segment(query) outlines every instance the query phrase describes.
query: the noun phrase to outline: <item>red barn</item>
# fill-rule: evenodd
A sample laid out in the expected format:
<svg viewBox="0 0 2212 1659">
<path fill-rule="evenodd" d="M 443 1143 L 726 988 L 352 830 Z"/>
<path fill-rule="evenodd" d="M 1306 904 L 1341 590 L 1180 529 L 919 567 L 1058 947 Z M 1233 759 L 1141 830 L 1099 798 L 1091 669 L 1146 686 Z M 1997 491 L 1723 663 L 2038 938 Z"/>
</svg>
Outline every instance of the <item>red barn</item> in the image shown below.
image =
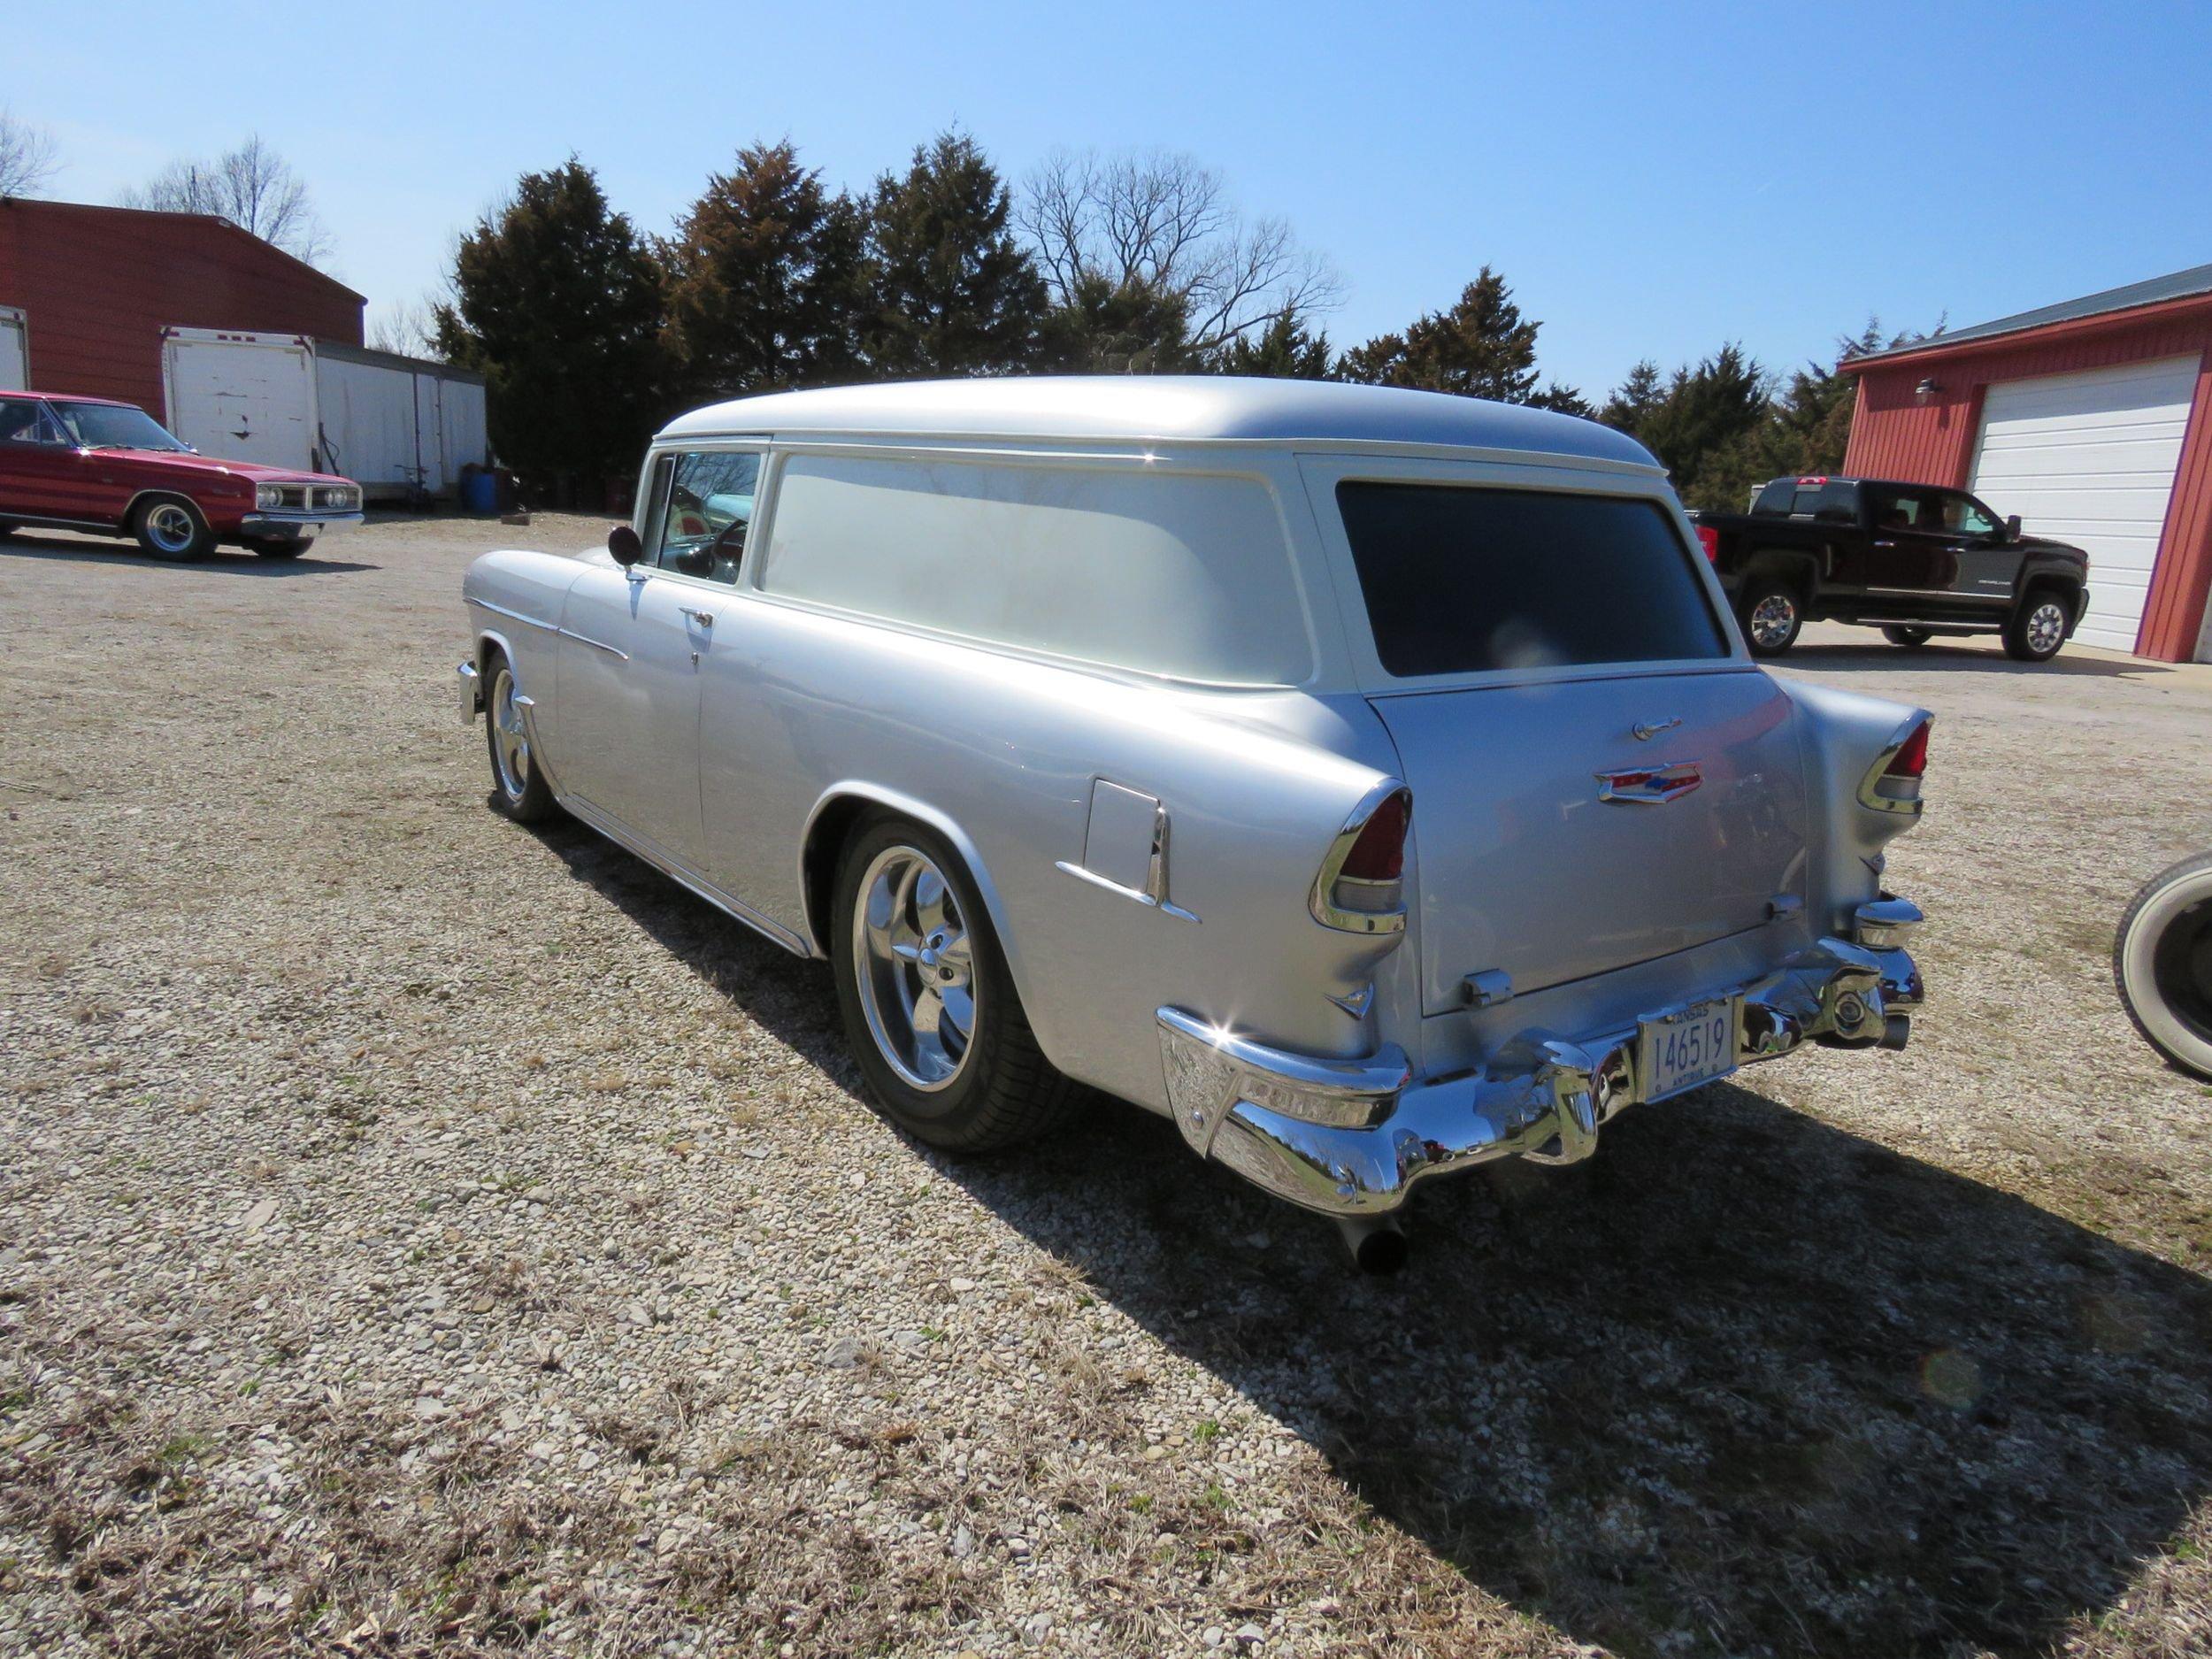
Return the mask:
<svg viewBox="0 0 2212 1659">
<path fill-rule="evenodd" d="M 306 264 L 217 217 L 0 197 L 0 388 L 15 381 L 46 390 L 104 396 L 135 403 L 164 419 L 163 330 L 173 326 L 296 335 L 362 346 L 365 297 Z"/>
<path fill-rule="evenodd" d="M 1847 473 L 1970 488 L 2001 515 L 2019 514 L 2032 531 L 2084 546 L 2091 557 L 2092 603 L 2077 639 L 2166 661 L 2212 661 L 2212 623 L 2206 611 L 2212 575 L 2212 265 L 2205 265 L 1850 360 L 1839 366 L 1860 380 L 1845 469 Z"/>
</svg>

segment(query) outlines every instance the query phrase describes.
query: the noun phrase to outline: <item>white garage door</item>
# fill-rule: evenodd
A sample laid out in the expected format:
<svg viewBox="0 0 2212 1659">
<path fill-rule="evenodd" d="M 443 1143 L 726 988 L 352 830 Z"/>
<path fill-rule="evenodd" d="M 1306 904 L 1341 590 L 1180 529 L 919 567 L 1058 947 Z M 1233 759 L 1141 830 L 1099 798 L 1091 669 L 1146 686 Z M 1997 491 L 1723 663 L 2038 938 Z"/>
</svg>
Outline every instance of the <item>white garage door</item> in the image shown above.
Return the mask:
<svg viewBox="0 0 2212 1659">
<path fill-rule="evenodd" d="M 1997 384 L 1987 388 L 1969 488 L 2001 515 L 2018 514 L 2027 533 L 2078 545 L 2091 557 L 2091 606 L 2075 637 L 2085 644 L 2127 651 L 2134 649 L 2192 403 L 2199 361 L 2193 356 Z"/>
<path fill-rule="evenodd" d="M 25 318 L 20 309 L 0 306 L 0 390 L 25 390 L 28 387 Z"/>
</svg>

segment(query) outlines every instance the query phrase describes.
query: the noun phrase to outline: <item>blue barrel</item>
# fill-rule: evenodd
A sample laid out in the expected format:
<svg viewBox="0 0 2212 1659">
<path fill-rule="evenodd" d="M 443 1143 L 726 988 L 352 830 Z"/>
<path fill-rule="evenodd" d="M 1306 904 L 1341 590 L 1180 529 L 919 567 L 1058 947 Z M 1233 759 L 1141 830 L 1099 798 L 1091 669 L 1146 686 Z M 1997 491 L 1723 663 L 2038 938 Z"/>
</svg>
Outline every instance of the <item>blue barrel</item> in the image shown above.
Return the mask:
<svg viewBox="0 0 2212 1659">
<path fill-rule="evenodd" d="M 474 470 L 467 472 L 461 480 L 460 494 L 462 507 L 468 512 L 487 515 L 495 514 L 497 508 L 497 484 L 495 475 L 488 470 Z"/>
</svg>

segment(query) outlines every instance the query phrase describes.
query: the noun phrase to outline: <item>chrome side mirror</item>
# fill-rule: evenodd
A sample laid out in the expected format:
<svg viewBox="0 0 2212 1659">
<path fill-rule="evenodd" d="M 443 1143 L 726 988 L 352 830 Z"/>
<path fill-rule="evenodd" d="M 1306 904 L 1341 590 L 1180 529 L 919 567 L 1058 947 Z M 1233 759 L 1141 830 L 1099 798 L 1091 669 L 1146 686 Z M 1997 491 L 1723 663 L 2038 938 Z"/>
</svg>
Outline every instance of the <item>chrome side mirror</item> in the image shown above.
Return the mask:
<svg viewBox="0 0 2212 1659">
<path fill-rule="evenodd" d="M 645 555 L 641 537 L 632 526 L 624 523 L 612 526 L 607 534 L 606 543 L 609 551 L 617 563 L 626 570 L 637 565 Z"/>
</svg>

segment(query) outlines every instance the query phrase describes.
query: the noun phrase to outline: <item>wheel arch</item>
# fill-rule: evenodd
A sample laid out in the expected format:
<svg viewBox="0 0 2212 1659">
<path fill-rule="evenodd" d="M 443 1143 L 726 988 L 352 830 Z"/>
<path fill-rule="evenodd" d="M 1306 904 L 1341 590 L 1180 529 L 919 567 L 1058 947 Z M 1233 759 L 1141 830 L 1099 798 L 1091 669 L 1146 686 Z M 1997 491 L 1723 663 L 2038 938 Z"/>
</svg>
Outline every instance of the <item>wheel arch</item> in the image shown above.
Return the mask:
<svg viewBox="0 0 2212 1659">
<path fill-rule="evenodd" d="M 838 855 L 856 823 L 872 813 L 881 812 L 906 818 L 941 834 L 952 847 L 981 898 L 1010 975 L 1026 1008 L 1030 1004 L 1018 941 L 1010 924 L 1003 897 L 972 837 L 949 813 L 910 794 L 870 781 L 848 779 L 826 787 L 809 812 L 800 838 L 799 876 L 804 935 L 810 955 L 822 959 L 829 956 L 829 916 L 838 870 Z"/>
<path fill-rule="evenodd" d="M 187 492 L 170 487 L 152 486 L 140 490 L 131 497 L 125 508 L 119 522 L 127 528 L 134 525 L 141 511 L 148 503 L 157 501 L 173 501 L 188 507 L 211 535 L 215 534 L 213 523 L 205 509 Z"/>
<path fill-rule="evenodd" d="M 1810 549 L 1767 545 L 1751 548 L 1743 557 L 1737 594 L 1740 598 L 1752 582 L 1771 573 L 1786 574 L 1797 585 L 1808 605 L 1816 592 L 1821 572 L 1819 557 Z"/>
</svg>

